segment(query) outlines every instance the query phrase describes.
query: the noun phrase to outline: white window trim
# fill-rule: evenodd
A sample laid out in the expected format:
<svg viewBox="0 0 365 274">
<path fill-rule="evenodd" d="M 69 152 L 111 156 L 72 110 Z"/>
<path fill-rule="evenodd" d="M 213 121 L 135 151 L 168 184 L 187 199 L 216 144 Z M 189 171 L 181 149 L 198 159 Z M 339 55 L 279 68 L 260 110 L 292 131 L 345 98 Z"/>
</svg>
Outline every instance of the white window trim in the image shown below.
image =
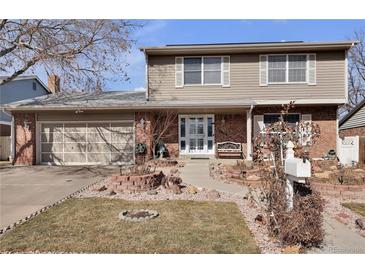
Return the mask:
<svg viewBox="0 0 365 274">
<path fill-rule="evenodd" d="M 260 134 L 265 133 L 266 133 L 266 124 L 264 122 L 264 116 L 267 115 L 278 115 L 282 117 L 284 115 L 280 113 L 264 113 L 263 115 L 263 119 L 264 129 L 262 130 L 260 130 Z M 299 122 L 300 122 L 302 118 L 302 114 L 300 113 L 287 113 L 290 114 L 294 114 L 299 115 Z M 275 133 L 279 133 L 277 132 L 271 132 L 275 134 Z"/>
<path fill-rule="evenodd" d="M 183 86 L 190 87 L 190 86 L 194 87 L 199 86 L 223 86 L 223 58 L 226 57 L 227 57 L 227 55 L 223 56 L 209 55 L 205 56 L 184 56 L 182 57 L 183 61 L 182 64 L 183 82 Z M 220 73 L 221 71 L 220 83 L 211 83 L 205 84 L 204 81 L 204 58 L 210 58 L 208 57 L 213 57 L 220 58 L 221 60 L 221 64 Z M 184 64 L 185 58 L 201 58 L 201 83 L 199 84 L 186 84 L 185 81 L 185 68 Z"/>
<path fill-rule="evenodd" d="M 267 79 L 267 84 L 270 85 L 281 85 L 286 84 L 284 85 L 301 84 L 309 84 L 309 55 L 311 54 L 305 53 L 292 53 L 288 54 L 268 54 L 266 67 Z M 305 55 L 306 57 L 306 81 L 298 82 L 289 82 L 289 55 Z M 286 69 L 286 76 L 285 74 L 286 81 L 284 82 L 270 82 L 269 79 L 269 57 L 272 56 L 279 56 L 281 55 L 285 55 L 286 57 L 286 66 L 285 71 Z"/>
<path fill-rule="evenodd" d="M 214 155 L 215 153 L 215 128 L 214 124 L 215 120 L 215 115 L 213 114 L 190 114 L 192 115 L 185 114 L 182 114 L 178 115 L 178 130 L 179 136 L 178 140 L 179 144 L 179 155 L 189 156 L 196 155 L 194 156 Z M 204 141 L 204 153 L 191 153 L 190 150 L 190 124 L 189 119 L 192 117 L 196 117 L 199 116 L 204 117 L 204 130 L 205 134 Z M 185 118 L 185 137 L 181 137 L 181 118 Z M 212 118 L 212 136 L 208 136 L 208 122 L 207 124 L 208 118 Z M 213 143 L 212 150 L 208 150 L 208 142 L 210 139 Z M 181 150 L 181 140 L 185 141 L 185 150 Z"/>
</svg>

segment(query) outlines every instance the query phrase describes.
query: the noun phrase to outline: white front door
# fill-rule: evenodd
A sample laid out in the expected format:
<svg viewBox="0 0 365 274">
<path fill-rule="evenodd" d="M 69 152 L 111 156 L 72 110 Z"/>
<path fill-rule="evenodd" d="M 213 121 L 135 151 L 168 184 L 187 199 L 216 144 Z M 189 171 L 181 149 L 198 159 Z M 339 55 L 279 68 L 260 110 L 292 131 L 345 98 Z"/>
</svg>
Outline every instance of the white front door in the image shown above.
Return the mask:
<svg viewBox="0 0 365 274">
<path fill-rule="evenodd" d="M 179 115 L 179 142 L 180 154 L 195 155 L 209 155 L 214 154 L 214 115 Z"/>
</svg>

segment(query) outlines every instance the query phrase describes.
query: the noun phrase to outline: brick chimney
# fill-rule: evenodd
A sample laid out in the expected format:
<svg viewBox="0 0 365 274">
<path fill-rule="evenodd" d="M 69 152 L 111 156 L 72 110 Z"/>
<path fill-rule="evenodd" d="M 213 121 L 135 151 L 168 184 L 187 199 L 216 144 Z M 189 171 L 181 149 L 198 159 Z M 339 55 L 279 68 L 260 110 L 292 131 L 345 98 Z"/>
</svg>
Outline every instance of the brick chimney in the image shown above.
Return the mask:
<svg viewBox="0 0 365 274">
<path fill-rule="evenodd" d="M 56 75 L 53 74 L 48 77 L 48 87 L 51 92 L 55 94 L 59 93 L 60 91 L 60 78 Z"/>
</svg>

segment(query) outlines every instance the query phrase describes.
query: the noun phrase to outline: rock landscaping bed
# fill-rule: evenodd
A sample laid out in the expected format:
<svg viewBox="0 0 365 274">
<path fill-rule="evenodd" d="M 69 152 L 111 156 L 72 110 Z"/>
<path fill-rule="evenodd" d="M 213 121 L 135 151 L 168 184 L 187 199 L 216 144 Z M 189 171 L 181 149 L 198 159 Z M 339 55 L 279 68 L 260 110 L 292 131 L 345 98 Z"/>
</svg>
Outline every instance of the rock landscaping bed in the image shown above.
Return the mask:
<svg viewBox="0 0 365 274">
<path fill-rule="evenodd" d="M 242 160 L 237 160 L 234 164 L 230 163 L 225 163 L 218 160 L 211 160 L 209 164 L 209 172 L 211 177 L 222 181 L 229 184 L 234 183 L 241 185 L 245 185 L 255 187 L 260 183 L 260 178 L 258 175 L 260 169 L 256 168 Z"/>
<path fill-rule="evenodd" d="M 333 160 L 326 160 L 322 161 L 318 160 L 312 162 L 312 171 L 313 175 L 311 179 L 312 182 L 317 183 L 337 184 L 341 184 L 348 185 L 346 184 L 355 185 L 365 185 L 365 170 L 364 166 L 344 167 L 340 166 L 337 161 Z"/>
</svg>

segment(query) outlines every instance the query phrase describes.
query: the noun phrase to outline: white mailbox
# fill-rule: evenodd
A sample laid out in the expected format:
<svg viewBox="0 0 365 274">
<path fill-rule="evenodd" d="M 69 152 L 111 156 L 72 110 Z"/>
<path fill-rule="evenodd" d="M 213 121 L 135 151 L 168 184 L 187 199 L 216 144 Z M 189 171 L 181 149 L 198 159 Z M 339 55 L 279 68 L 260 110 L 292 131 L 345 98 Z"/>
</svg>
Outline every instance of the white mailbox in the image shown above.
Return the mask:
<svg viewBox="0 0 365 274">
<path fill-rule="evenodd" d="M 287 201 L 287 210 L 292 210 L 293 208 L 294 184 L 294 182 L 305 183 L 307 178 L 311 177 L 311 165 L 309 160 L 302 161 L 304 159 L 294 157 L 294 145 L 290 140 L 287 145 L 285 164 L 284 168 L 287 175 L 286 186 L 285 188 Z"/>
<path fill-rule="evenodd" d="M 309 161 L 307 160 L 303 163 L 303 159 L 297 158 L 294 158 L 290 159 L 286 159 L 285 162 L 285 173 L 294 177 L 301 178 L 307 178 L 311 177 L 311 165 Z"/>
</svg>

